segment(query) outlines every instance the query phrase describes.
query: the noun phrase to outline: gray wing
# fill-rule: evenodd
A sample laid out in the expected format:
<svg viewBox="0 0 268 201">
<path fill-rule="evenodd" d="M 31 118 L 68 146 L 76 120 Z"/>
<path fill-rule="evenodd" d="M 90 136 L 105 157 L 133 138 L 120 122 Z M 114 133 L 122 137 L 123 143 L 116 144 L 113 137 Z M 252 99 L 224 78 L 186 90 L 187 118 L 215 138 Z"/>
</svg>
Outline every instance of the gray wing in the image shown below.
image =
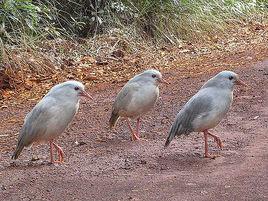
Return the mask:
<svg viewBox="0 0 268 201">
<path fill-rule="evenodd" d="M 195 118 L 200 117 L 206 117 L 212 110 L 213 109 L 212 104 L 212 98 L 206 93 L 197 93 L 196 95 L 192 97 L 182 110 L 181 110 L 177 116 L 176 121 L 177 124 L 181 124 L 181 129 L 177 131 L 179 132 L 176 134 L 188 134 L 193 131 L 193 126 L 192 124 Z"/>
<path fill-rule="evenodd" d="M 45 97 L 35 106 L 31 112 L 26 115 L 24 122 L 24 124 L 20 132 L 18 139 L 17 147 L 12 156 L 13 159 L 17 159 L 24 147 L 29 145 L 33 143 L 38 136 L 43 135 L 44 135 L 47 129 L 48 120 L 55 116 L 56 99 L 49 97 Z"/>
<path fill-rule="evenodd" d="M 21 143 L 25 146 L 27 146 L 31 144 L 39 135 L 43 135 L 46 131 L 47 127 L 47 123 L 50 119 L 54 117 L 55 115 L 56 100 L 50 97 L 45 97 L 47 98 L 42 99 L 33 109 L 30 113 L 27 114 L 24 124 L 22 128 L 19 136 L 19 140 L 18 144 Z"/>
<path fill-rule="evenodd" d="M 212 105 L 212 98 L 206 89 L 202 90 L 201 90 L 190 99 L 180 111 L 177 115 L 175 121 L 172 126 L 170 130 L 168 138 L 167 138 L 165 146 L 168 146 L 175 135 L 189 134 L 190 133 L 194 131 L 193 129 L 193 125 L 192 124 L 195 118 L 200 116 L 204 117 L 208 115 L 213 108 Z"/>
<path fill-rule="evenodd" d="M 121 110 L 123 110 L 127 107 L 131 100 L 135 91 L 137 91 L 139 88 L 139 84 L 136 82 L 128 82 L 122 89 L 117 96 L 114 102 L 113 106 L 113 110 L 116 114 L 117 113 Z"/>
</svg>

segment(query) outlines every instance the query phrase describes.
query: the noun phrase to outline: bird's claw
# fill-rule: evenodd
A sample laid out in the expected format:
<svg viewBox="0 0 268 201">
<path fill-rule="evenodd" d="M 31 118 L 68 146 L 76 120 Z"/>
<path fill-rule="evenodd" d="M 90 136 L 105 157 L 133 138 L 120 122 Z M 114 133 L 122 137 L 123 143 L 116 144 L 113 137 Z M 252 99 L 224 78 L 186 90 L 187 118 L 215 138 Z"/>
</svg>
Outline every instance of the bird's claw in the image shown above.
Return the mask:
<svg viewBox="0 0 268 201">
<path fill-rule="evenodd" d="M 139 141 L 140 139 L 139 134 L 134 132 L 132 132 L 132 139 L 131 137 L 132 141 Z"/>
<path fill-rule="evenodd" d="M 135 135 L 132 136 L 132 141 L 139 141 L 141 139 Z"/>
<path fill-rule="evenodd" d="M 54 163 L 60 164 L 64 163 L 64 160 L 58 160 L 54 161 Z"/>
<path fill-rule="evenodd" d="M 215 158 L 220 157 L 220 155 L 217 155 L 205 154 L 205 158 L 213 159 L 217 159 Z"/>
</svg>

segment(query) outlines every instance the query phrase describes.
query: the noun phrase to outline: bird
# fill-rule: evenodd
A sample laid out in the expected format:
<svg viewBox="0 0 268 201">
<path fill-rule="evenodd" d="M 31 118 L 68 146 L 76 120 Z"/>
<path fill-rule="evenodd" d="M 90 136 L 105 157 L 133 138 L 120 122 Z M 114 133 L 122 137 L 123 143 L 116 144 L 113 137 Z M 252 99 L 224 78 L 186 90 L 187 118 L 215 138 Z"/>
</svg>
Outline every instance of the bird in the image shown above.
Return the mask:
<svg viewBox="0 0 268 201">
<path fill-rule="evenodd" d="M 116 126 L 116 124 L 119 118 L 122 117 L 125 119 L 130 130 L 132 135 L 132 140 L 140 140 L 139 132 L 141 120 L 141 116 L 151 110 L 154 106 L 159 96 L 159 89 L 158 87 L 159 83 L 168 83 L 162 78 L 162 74 L 157 70 L 153 69 L 149 69 L 135 76 L 127 82 L 118 94 L 113 104 L 111 116 L 109 120 L 109 125 L 111 129 Z M 130 123 L 129 119 L 136 119 L 136 130 L 133 129 Z"/>
<path fill-rule="evenodd" d="M 62 134 L 77 112 L 79 107 L 79 101 L 81 96 L 83 96 L 92 99 L 92 97 L 85 91 L 85 87 L 80 81 L 71 80 L 56 85 L 52 87 L 46 95 L 42 98 L 40 102 L 36 104 L 32 110 L 27 114 L 24 120 L 24 123 L 19 133 L 17 145 L 14 153 L 11 158 L 13 159 L 17 159 L 21 153 L 24 147 L 27 147 L 33 144 L 44 143 L 48 142 L 50 146 L 50 163 L 64 163 L 64 154 L 62 148 L 53 141 Z M 58 160 L 56 162 L 53 158 L 53 146 L 57 152 L 58 156 Z"/>
<path fill-rule="evenodd" d="M 165 147 L 167 147 L 175 136 L 179 136 L 184 134 L 188 135 L 193 132 L 203 132 L 204 136 L 205 147 L 205 151 L 204 156 L 207 158 L 215 158 L 217 155 L 212 155 L 208 153 L 208 136 L 212 137 L 215 141 L 218 147 L 222 149 L 223 148 L 223 144 L 220 138 L 209 131 L 209 129 L 216 127 L 224 117 L 227 113 L 232 103 L 233 99 L 233 91 L 235 84 L 247 86 L 244 82 L 240 80 L 238 75 L 231 71 L 222 71 L 215 76 L 208 80 L 201 88 L 182 108 L 177 115 L 173 124 L 170 129 L 169 134 L 165 143 Z"/>
</svg>

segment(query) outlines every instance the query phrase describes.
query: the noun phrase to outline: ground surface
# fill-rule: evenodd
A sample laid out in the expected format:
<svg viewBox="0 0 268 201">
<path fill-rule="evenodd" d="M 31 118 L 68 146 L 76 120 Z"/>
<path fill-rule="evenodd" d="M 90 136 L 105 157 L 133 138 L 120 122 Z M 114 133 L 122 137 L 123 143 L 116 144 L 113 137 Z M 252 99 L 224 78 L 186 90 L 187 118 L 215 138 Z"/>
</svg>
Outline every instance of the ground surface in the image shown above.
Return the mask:
<svg viewBox="0 0 268 201">
<path fill-rule="evenodd" d="M 161 201 L 166 200 L 268 200 L 268 72 L 267 47 L 235 53 L 227 53 L 221 56 L 214 55 L 213 57 L 205 56 L 194 60 L 192 65 L 187 65 L 164 70 L 163 75 L 171 84 L 160 86 L 161 96 L 154 111 L 144 117 L 142 129 L 143 140 L 136 142 L 131 142 L 129 132 L 125 123 L 120 121 L 115 131 L 109 131 L 107 124 L 113 99 L 124 83 L 113 84 L 100 84 L 89 90 L 95 100 L 87 102 L 83 100 L 78 114 L 70 127 L 58 141 L 65 151 L 67 161 L 62 165 L 54 165 L 48 164 L 48 145 L 43 145 L 35 148 L 35 152 L 41 160 L 31 162 L 31 152 L 25 148 L 18 161 L 14 162 L 10 160 L 11 155 L 16 143 L 17 134 L 23 122 L 22 120 L 26 114 L 34 105 L 37 101 L 29 101 L 15 107 L 3 107 L 0 112 L 1 153 L 0 158 L 0 200 L 157 200 Z M 247 89 L 236 87 L 234 102 L 228 116 L 212 131 L 220 136 L 224 143 L 224 147 L 221 153 L 221 157 L 214 159 L 203 159 L 203 151 L 204 147 L 202 135 L 194 133 L 189 136 L 175 139 L 167 149 L 163 148 L 167 133 L 176 113 L 182 106 L 200 87 L 207 79 L 222 69 L 232 67 L 251 88 Z M 219 152 L 211 140 L 210 145 L 210 152 Z M 76 139 L 81 145 L 75 145 Z"/>
</svg>

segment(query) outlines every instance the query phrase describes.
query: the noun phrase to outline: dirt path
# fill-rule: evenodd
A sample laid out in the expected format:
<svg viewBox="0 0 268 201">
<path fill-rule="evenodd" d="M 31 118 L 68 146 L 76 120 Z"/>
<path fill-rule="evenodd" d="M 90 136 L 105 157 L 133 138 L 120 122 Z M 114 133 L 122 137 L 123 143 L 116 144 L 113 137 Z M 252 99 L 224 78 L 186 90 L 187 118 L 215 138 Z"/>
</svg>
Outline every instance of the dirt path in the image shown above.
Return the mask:
<svg viewBox="0 0 268 201">
<path fill-rule="evenodd" d="M 177 69 L 171 69 L 164 72 L 164 76 L 168 78 L 170 85 L 161 87 L 161 97 L 157 104 L 156 109 L 144 118 L 142 129 L 143 140 L 139 142 L 132 142 L 125 123 L 121 121 L 115 131 L 109 131 L 107 123 L 112 101 L 123 83 L 112 86 L 102 85 L 93 90 L 95 101 L 87 104 L 83 100 L 79 113 L 69 129 L 59 140 L 67 156 L 67 162 L 62 165 L 50 165 L 46 162 L 48 158 L 48 146 L 45 145 L 35 149 L 41 160 L 33 162 L 29 162 L 31 155 L 29 150 L 24 150 L 19 160 L 11 164 L 10 157 L 16 141 L 16 134 L 19 130 L 25 115 L 35 103 L 33 102 L 25 103 L 26 107 L 7 108 L 0 111 L 1 119 L 0 134 L 9 136 L 1 140 L 0 171 L 0 200 L 160 200 L 268 200 L 268 86 L 268 59 L 235 70 L 252 88 L 247 90 L 236 88 L 234 103 L 228 115 L 214 131 L 220 136 L 225 145 L 220 157 L 214 160 L 203 158 L 203 136 L 196 133 L 189 136 L 175 139 L 167 149 L 163 149 L 163 145 L 170 126 L 177 112 L 181 107 L 198 89 L 206 79 L 215 74 L 214 72 L 193 77 L 182 77 Z M 211 140 L 210 146 L 211 151 L 218 152 Z M 74 144 L 75 140 L 81 143 L 81 147 Z"/>
</svg>

